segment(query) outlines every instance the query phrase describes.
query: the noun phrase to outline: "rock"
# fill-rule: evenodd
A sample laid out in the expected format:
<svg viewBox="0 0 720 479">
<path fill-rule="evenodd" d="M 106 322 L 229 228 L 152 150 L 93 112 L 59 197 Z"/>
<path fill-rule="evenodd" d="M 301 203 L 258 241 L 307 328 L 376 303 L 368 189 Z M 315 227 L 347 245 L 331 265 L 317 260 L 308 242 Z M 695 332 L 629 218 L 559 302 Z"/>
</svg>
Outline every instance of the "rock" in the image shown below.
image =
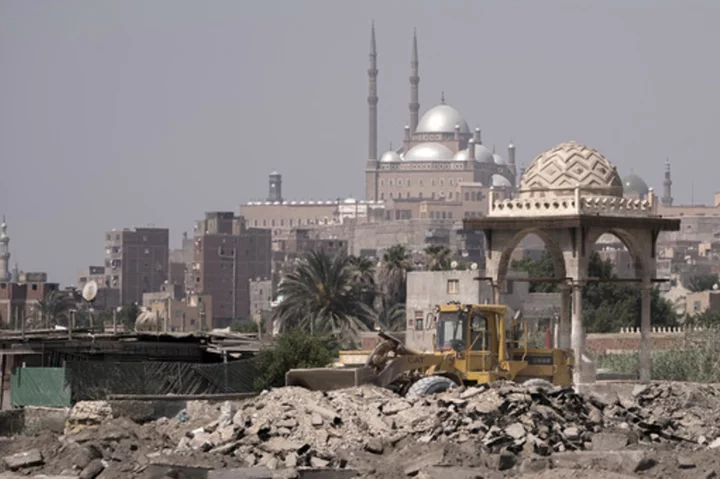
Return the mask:
<svg viewBox="0 0 720 479">
<path fill-rule="evenodd" d="M 220 415 L 218 419 L 218 427 L 225 427 L 233 424 L 234 414 L 235 416 L 236 410 L 235 405 L 230 401 L 225 401 L 221 406 L 220 411 Z"/>
<path fill-rule="evenodd" d="M 277 458 L 276 457 L 272 457 L 267 461 L 266 466 L 267 468 L 271 470 L 275 470 L 278 468 L 279 462 Z"/>
<path fill-rule="evenodd" d="M 646 471 L 654 467 L 658 463 L 655 459 L 647 457 L 643 457 L 637 464 L 634 469 L 634 472 L 641 472 Z"/>
<path fill-rule="evenodd" d="M 384 450 L 384 446 L 382 442 L 380 440 L 376 439 L 371 439 L 366 443 L 365 448 L 366 450 L 374 454 L 382 454 Z"/>
<path fill-rule="evenodd" d="M 303 448 L 303 444 L 298 443 L 284 438 L 278 437 L 272 437 L 266 442 L 260 445 L 260 448 L 271 453 L 276 454 L 284 453 L 289 452 L 296 452 Z"/>
<path fill-rule="evenodd" d="M 235 441 L 210 449 L 209 452 L 215 454 L 226 455 L 230 454 L 236 450 L 239 445 L 239 441 Z"/>
<path fill-rule="evenodd" d="M 619 433 L 599 433 L 591 436 L 592 448 L 593 451 L 615 451 L 624 449 L 628 443 L 628 438 L 627 434 Z"/>
<path fill-rule="evenodd" d="M 515 466 L 517 459 L 515 455 L 508 451 L 504 451 L 500 453 L 498 460 L 497 469 L 500 471 L 508 470 Z"/>
<path fill-rule="evenodd" d="M 292 418 L 288 418 L 290 419 L 286 419 L 279 421 L 277 421 L 274 425 L 278 428 L 283 428 L 292 429 L 296 427 L 298 423 L 297 420 L 296 420 Z"/>
<path fill-rule="evenodd" d="M 86 467 L 95 459 L 103 457 L 96 447 L 92 445 L 85 446 L 79 447 L 72 454 L 72 464 L 80 470 L 84 469 Z"/>
<path fill-rule="evenodd" d="M 94 479 L 104 471 L 105 467 L 104 462 L 100 459 L 94 459 L 84 468 L 80 474 L 79 479 Z"/>
<path fill-rule="evenodd" d="M 310 458 L 310 463 L 311 467 L 318 469 L 326 468 L 329 464 L 329 461 L 320 458 L 315 456 L 314 456 Z"/>
<path fill-rule="evenodd" d="M 506 428 L 505 431 L 506 434 L 516 440 L 525 437 L 526 433 L 525 429 L 523 425 L 519 423 L 514 423 Z"/>
<path fill-rule="evenodd" d="M 41 465 L 43 464 L 43 457 L 38 449 L 34 449 L 27 451 L 4 457 L 4 462 L 9 469 L 14 470 Z"/>
<path fill-rule="evenodd" d="M 246 426 L 246 420 L 242 410 L 238 410 L 234 415 L 232 419 L 232 423 L 237 426 L 243 427 Z"/>
<path fill-rule="evenodd" d="M 284 464 L 286 468 L 294 468 L 298 466 L 298 462 L 299 462 L 297 454 L 293 452 L 289 452 L 285 457 Z"/>
<path fill-rule="evenodd" d="M 218 440 L 216 445 L 222 445 L 232 441 L 237 438 L 237 431 L 234 425 L 228 425 L 219 428 L 216 432 Z"/>
<path fill-rule="evenodd" d="M 214 445 L 212 439 L 214 437 L 210 434 L 205 432 L 198 432 L 200 433 L 194 434 L 193 438 L 189 442 L 190 449 L 204 451 L 202 452 L 209 451 Z"/>
<path fill-rule="evenodd" d="M 399 412 L 411 408 L 410 404 L 404 400 L 397 398 L 399 399 L 394 399 L 390 401 L 382 406 L 382 410 L 383 414 L 387 415 L 391 415 L 396 414 Z"/>
<path fill-rule="evenodd" d="M 570 441 L 574 441 L 578 440 L 580 436 L 578 427 L 568 427 L 563 430 L 563 434 L 566 438 L 566 439 Z"/>
<path fill-rule="evenodd" d="M 520 466 L 520 474 L 536 474 L 550 468 L 550 462 L 548 459 L 541 457 L 531 457 L 524 459 Z"/>
<path fill-rule="evenodd" d="M 714 449 L 720 447 L 720 437 L 718 437 L 711 442 L 708 447 L 712 449 Z"/>
<path fill-rule="evenodd" d="M 648 385 L 640 384 L 637 385 L 633 387 L 632 393 L 631 393 L 633 397 L 641 396 L 644 392 L 648 391 L 649 387 Z"/>
<path fill-rule="evenodd" d="M 680 454 L 677 458 L 678 466 L 680 469 L 691 469 L 696 467 L 696 466 L 695 462 L 690 459 L 689 457 L 681 455 Z"/>
<path fill-rule="evenodd" d="M 323 419 L 321 415 L 317 413 L 313 413 L 311 416 L 311 424 L 316 427 L 322 426 L 323 424 Z"/>
</svg>

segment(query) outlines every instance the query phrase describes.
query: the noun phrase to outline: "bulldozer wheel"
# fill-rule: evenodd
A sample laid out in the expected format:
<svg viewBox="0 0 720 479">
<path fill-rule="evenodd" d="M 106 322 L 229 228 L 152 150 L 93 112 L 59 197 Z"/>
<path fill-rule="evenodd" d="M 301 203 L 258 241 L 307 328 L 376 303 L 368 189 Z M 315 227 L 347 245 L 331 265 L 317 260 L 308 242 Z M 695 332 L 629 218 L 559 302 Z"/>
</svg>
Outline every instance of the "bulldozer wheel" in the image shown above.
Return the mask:
<svg viewBox="0 0 720 479">
<path fill-rule="evenodd" d="M 446 390 L 454 388 L 458 386 L 453 380 L 443 376 L 429 376 L 420 379 L 411 386 L 408 391 L 407 397 L 423 397 L 432 394 L 446 391 Z"/>
<path fill-rule="evenodd" d="M 544 379 L 534 378 L 536 379 L 530 379 L 521 384 L 525 386 L 530 387 L 534 387 L 548 389 L 553 389 L 554 385 L 551 382 Z"/>
</svg>

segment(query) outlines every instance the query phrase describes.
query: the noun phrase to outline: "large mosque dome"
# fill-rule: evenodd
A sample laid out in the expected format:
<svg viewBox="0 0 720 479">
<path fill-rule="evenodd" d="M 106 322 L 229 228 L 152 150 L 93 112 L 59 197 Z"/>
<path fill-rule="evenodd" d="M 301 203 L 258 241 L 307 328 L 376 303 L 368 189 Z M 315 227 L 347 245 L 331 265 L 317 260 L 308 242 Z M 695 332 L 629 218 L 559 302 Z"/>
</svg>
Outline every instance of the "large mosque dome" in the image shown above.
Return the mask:
<svg viewBox="0 0 720 479">
<path fill-rule="evenodd" d="M 493 155 L 491 151 L 487 148 L 481 144 L 475 144 L 475 161 L 482 163 L 493 163 Z M 454 161 L 468 161 L 468 149 L 466 148 L 456 153 L 453 158 Z"/>
<path fill-rule="evenodd" d="M 433 142 L 422 143 L 411 148 L 404 156 L 404 161 L 450 161 L 453 157 L 453 153 L 449 148 L 441 144 Z"/>
<path fill-rule="evenodd" d="M 581 188 L 586 192 L 593 192 L 600 195 L 622 196 L 623 189 L 622 182 L 615 166 L 598 151 L 577 142 L 569 141 L 558 145 L 537 156 L 527 169 L 522 177 L 520 185 L 521 190 L 559 190 Z"/>
<path fill-rule="evenodd" d="M 394 151 L 390 150 L 384 153 L 381 157 L 380 162 L 384 163 L 389 162 L 397 162 L 401 161 L 401 159 L 398 153 Z"/>
<path fill-rule="evenodd" d="M 643 198 L 649 193 L 649 188 L 646 182 L 638 175 L 634 173 L 630 173 L 630 174 L 624 177 L 622 181 L 623 185 L 623 190 L 624 194 L 633 194 Z"/>
<path fill-rule="evenodd" d="M 419 121 L 417 127 L 416 132 L 421 133 L 455 133 L 455 125 L 459 125 L 461 133 L 471 133 L 467 123 L 458 111 L 454 108 L 445 104 L 440 104 L 428 110 Z"/>
</svg>

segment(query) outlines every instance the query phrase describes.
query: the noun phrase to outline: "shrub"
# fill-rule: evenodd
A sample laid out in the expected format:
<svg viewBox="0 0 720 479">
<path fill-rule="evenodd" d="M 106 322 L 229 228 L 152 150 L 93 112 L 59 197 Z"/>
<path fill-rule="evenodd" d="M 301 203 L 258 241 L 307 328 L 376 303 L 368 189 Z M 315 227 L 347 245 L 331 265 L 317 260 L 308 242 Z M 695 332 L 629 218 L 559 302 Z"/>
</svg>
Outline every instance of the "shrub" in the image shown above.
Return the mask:
<svg viewBox="0 0 720 479">
<path fill-rule="evenodd" d="M 256 359 L 256 363 L 261 375 L 254 381 L 254 390 L 259 391 L 273 387 L 282 387 L 285 383 L 285 374 L 291 369 L 324 367 L 330 364 L 336 356 L 337 345 L 327 338 L 310 335 L 298 329 L 295 329 L 281 335 L 271 347 L 261 350 Z"/>
</svg>

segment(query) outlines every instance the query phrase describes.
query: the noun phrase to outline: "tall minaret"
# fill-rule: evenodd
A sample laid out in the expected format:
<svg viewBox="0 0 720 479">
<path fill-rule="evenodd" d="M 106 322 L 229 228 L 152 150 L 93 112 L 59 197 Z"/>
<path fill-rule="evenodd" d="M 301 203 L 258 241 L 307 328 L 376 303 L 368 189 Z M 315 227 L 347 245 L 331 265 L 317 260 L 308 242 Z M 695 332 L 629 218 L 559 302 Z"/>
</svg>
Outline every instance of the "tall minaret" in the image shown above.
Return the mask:
<svg viewBox="0 0 720 479">
<path fill-rule="evenodd" d="M 0 226 L 0 282 L 6 282 L 10 281 L 11 277 L 9 269 L 9 257 L 10 259 L 9 244 L 10 239 L 7 233 L 7 224 L 3 215 L 2 223 Z"/>
<path fill-rule="evenodd" d="M 377 80 L 378 72 L 374 20 L 371 25 L 371 35 L 368 76 L 369 82 L 368 107 L 369 105 L 369 143 L 368 160 L 366 168 L 366 199 L 377 201 L 378 197 L 378 156 L 377 151 L 378 147 L 377 132 L 377 105 L 378 101 L 377 90 Z"/>
<path fill-rule="evenodd" d="M 410 78 L 411 90 L 411 98 L 409 106 L 410 110 L 410 129 L 411 133 L 415 133 L 419 120 L 418 116 L 419 112 L 419 80 L 419 66 L 416 29 L 414 29 L 413 36 L 413 41 L 411 63 L 411 74 Z"/>
<path fill-rule="evenodd" d="M 661 203 L 666 206 L 672 206 L 673 200 L 671 193 L 671 189 L 672 183 L 671 177 L 670 162 L 668 157 L 665 163 L 665 176 L 663 184 L 663 196 L 661 200 Z"/>
</svg>

